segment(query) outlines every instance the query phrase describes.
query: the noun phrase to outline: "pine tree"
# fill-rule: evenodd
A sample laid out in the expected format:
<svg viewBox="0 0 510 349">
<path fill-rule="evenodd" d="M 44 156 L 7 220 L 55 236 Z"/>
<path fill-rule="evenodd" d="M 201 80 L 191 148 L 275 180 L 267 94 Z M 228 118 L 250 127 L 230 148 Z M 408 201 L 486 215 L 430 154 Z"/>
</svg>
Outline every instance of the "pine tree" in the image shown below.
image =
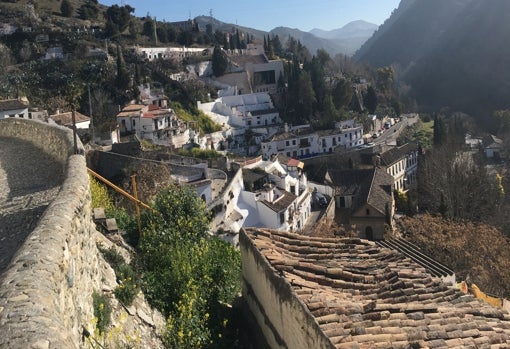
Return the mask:
<svg viewBox="0 0 510 349">
<path fill-rule="evenodd" d="M 118 45 L 117 48 L 117 70 L 116 85 L 119 90 L 125 91 L 129 89 L 130 81 L 129 71 L 128 71 L 124 60 L 122 51 L 120 45 Z"/>
<path fill-rule="evenodd" d="M 74 10 L 72 5 L 70 1 L 68 0 L 63 0 L 60 8 L 62 16 L 67 17 L 71 17 Z"/>
<path fill-rule="evenodd" d="M 225 53 L 222 51 L 220 47 L 216 45 L 214 48 L 212 59 L 212 66 L 213 72 L 215 76 L 220 76 L 224 74 L 228 66 L 228 60 Z"/>
</svg>

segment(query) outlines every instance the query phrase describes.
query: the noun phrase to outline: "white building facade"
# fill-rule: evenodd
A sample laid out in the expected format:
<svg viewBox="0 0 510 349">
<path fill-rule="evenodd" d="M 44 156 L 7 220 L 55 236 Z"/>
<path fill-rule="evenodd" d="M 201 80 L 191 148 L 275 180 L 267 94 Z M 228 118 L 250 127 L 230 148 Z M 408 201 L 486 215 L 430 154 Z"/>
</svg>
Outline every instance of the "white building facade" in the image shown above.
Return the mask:
<svg viewBox="0 0 510 349">
<path fill-rule="evenodd" d="M 356 147 L 363 144 L 363 129 L 362 125 L 357 125 L 352 121 L 332 130 L 318 131 L 314 131 L 308 127 L 296 127 L 292 129 L 286 127 L 284 131 L 274 136 L 269 140 L 262 143 L 262 154 L 264 159 L 268 159 L 277 154 L 282 154 L 289 157 L 298 158 L 304 158 L 332 152 L 339 148 L 347 149 Z"/>
</svg>

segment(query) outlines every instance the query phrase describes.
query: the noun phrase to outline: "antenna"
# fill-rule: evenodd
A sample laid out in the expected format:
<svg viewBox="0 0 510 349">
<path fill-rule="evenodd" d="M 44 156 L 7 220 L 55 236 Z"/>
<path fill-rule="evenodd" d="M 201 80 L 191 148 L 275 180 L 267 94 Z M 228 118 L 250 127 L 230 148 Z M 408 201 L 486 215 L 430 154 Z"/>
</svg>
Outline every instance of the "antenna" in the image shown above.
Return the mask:
<svg viewBox="0 0 510 349">
<path fill-rule="evenodd" d="M 209 11 L 209 15 L 212 19 L 213 17 L 213 9 L 210 9 Z"/>
<path fill-rule="evenodd" d="M 189 20 L 191 20 L 191 11 L 189 9 Z"/>
</svg>

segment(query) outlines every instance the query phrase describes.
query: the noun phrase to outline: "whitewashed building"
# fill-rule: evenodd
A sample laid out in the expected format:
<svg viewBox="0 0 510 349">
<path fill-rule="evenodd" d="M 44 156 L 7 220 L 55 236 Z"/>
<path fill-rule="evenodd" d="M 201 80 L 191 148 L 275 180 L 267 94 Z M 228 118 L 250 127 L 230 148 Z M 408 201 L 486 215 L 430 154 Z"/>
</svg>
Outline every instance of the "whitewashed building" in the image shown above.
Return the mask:
<svg viewBox="0 0 510 349">
<path fill-rule="evenodd" d="M 408 190 L 412 186 L 416 184 L 417 180 L 419 150 L 419 146 L 415 143 L 407 143 L 399 147 L 395 147 L 381 154 L 379 157 L 377 165 L 384 167 L 386 172 L 392 176 L 394 180 L 394 189 L 404 192 Z"/>
<path fill-rule="evenodd" d="M 19 99 L 12 99 L 0 100 L 0 119 L 12 117 L 25 118 L 29 118 L 29 101 L 25 98 L 21 98 Z"/>
<path fill-rule="evenodd" d="M 212 53 L 212 48 L 201 48 L 179 47 L 137 47 L 136 51 L 139 55 L 148 60 L 151 61 L 158 59 L 177 59 L 181 60 L 187 57 L 194 56 L 204 55 L 208 55 Z"/>
<path fill-rule="evenodd" d="M 227 124 L 233 127 L 245 127 L 252 128 L 276 125 L 281 123 L 278 110 L 275 108 L 273 103 L 269 94 L 265 92 L 260 93 L 246 94 L 221 97 L 210 103 L 204 103 L 198 102 L 198 108 L 208 114 L 212 113 L 223 116 Z"/>
<path fill-rule="evenodd" d="M 311 211 L 311 193 L 306 184 L 307 180 L 305 175 L 300 173 L 299 177 L 293 177 L 276 158 L 274 161 L 262 161 L 249 166 L 243 169 L 243 189 L 240 194 L 238 202 L 239 211 L 246 216 L 243 226 L 248 227 L 263 227 L 287 231 L 299 231 L 304 228 Z M 295 166 L 300 167 L 297 162 Z"/>
<path fill-rule="evenodd" d="M 350 121 L 339 124 L 335 129 L 329 130 L 316 131 L 312 129 L 307 125 L 303 125 L 291 128 L 286 125 L 283 131 L 278 133 L 268 140 L 262 143 L 262 154 L 264 159 L 268 159 L 277 154 L 281 154 L 295 158 L 303 158 L 332 152 L 339 148 L 353 148 L 363 144 L 363 126 L 355 124 L 353 120 Z"/>
</svg>

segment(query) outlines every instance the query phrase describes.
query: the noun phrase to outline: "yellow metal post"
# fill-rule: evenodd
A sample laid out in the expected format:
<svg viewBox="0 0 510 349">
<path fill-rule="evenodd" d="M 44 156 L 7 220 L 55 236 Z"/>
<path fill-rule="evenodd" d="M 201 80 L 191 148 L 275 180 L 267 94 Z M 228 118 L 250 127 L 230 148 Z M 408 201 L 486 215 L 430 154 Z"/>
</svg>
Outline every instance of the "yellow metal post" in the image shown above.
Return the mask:
<svg viewBox="0 0 510 349">
<path fill-rule="evenodd" d="M 133 190 L 133 196 L 136 200 L 135 203 L 135 207 L 137 219 L 139 233 L 140 239 L 142 235 L 141 223 L 140 212 L 138 197 L 137 192 L 136 178 L 136 175 L 132 175 L 131 177 Z"/>
</svg>

